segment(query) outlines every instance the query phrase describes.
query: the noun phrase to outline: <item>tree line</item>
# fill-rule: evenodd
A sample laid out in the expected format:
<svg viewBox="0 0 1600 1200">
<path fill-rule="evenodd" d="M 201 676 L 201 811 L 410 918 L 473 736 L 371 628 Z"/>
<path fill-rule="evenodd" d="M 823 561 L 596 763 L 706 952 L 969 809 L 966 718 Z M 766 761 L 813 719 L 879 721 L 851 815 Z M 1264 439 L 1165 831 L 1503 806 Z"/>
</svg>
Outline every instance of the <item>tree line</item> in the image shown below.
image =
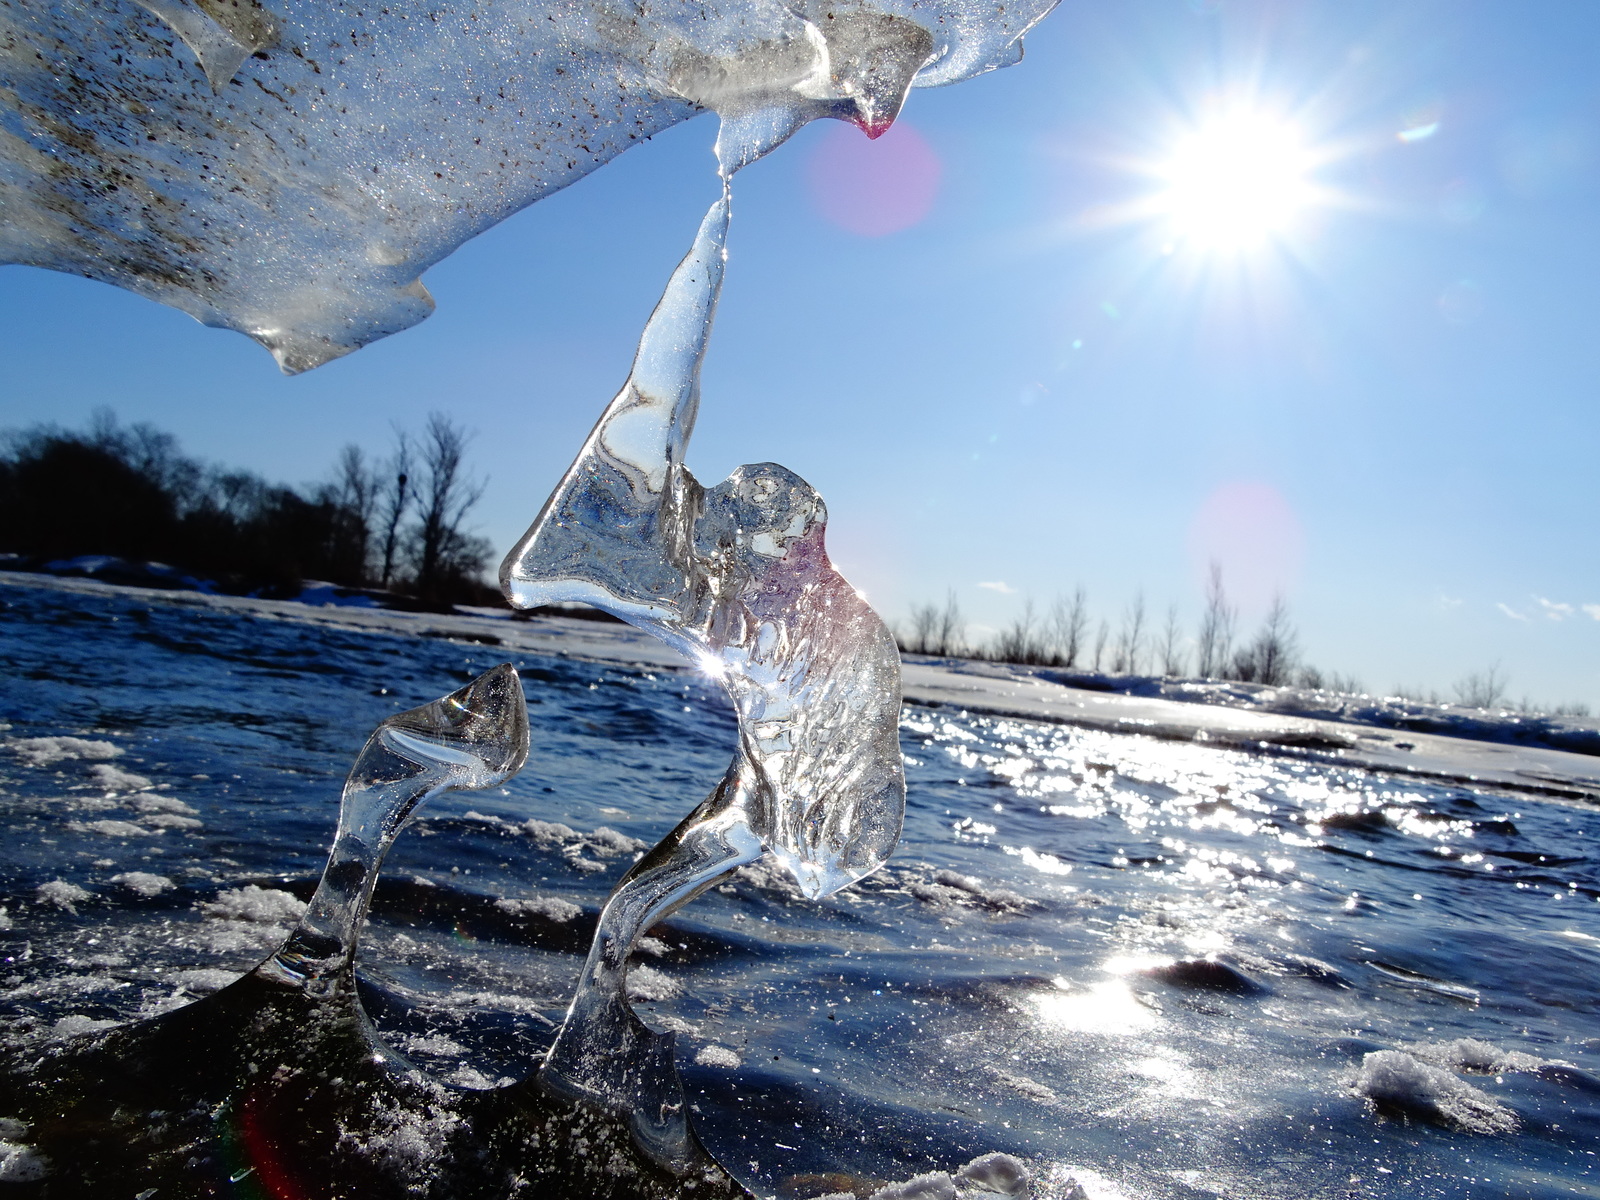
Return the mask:
<svg viewBox="0 0 1600 1200">
<path fill-rule="evenodd" d="M 1297 629 L 1280 594 L 1256 630 L 1241 635 L 1239 610 L 1225 591 L 1220 564 L 1209 568 L 1203 612 L 1192 634 L 1182 628 L 1176 604 L 1168 607 L 1158 624 L 1149 614 L 1142 591 L 1122 610 L 1116 622 L 1090 614 L 1084 587 L 1059 597 L 1042 613 L 1029 597 L 1011 622 L 985 642 L 971 643 L 966 636 L 967 624 L 953 590 L 942 604 L 912 604 L 909 622 L 895 631 L 901 651 L 1061 668 L 1095 674 L 1209 679 L 1323 690 L 1350 695 L 1365 695 L 1367 688 L 1355 676 L 1323 671 L 1302 659 Z M 1543 706 L 1526 697 L 1514 702 L 1508 692 L 1509 676 L 1497 662 L 1483 670 L 1469 672 L 1454 683 L 1450 699 L 1433 690 L 1396 686 L 1390 694 L 1399 699 L 1434 704 L 1454 703 L 1467 707 L 1588 718 L 1590 707 L 1578 702 Z"/>
<path fill-rule="evenodd" d="M 1329 676 L 1301 659 L 1298 635 L 1283 597 L 1278 597 L 1257 630 L 1242 636 L 1238 609 L 1225 591 L 1220 565 L 1212 564 L 1208 578 L 1205 607 L 1192 636 L 1183 627 L 1175 604 L 1157 619 L 1149 612 L 1142 591 L 1123 609 L 1116 621 L 1091 614 L 1084 587 L 1059 597 L 1042 613 L 1030 598 L 1024 600 L 1020 613 L 986 643 L 971 644 L 966 637 L 966 625 L 953 590 L 943 604 L 913 604 L 908 625 L 899 636 L 903 651 L 1048 666 L 1094 673 L 1183 677 L 1192 674 L 1202 678 L 1361 692 L 1360 681 L 1336 674 Z"/>
<path fill-rule="evenodd" d="M 146 423 L 122 425 L 109 410 L 99 410 L 82 432 L 46 423 L 0 434 L 0 549 L 42 562 L 96 554 L 165 564 L 212 581 L 223 591 L 285 597 L 297 595 L 308 578 L 353 588 L 379 588 L 434 605 L 498 598 L 482 579 L 493 552 L 488 541 L 465 530 L 466 517 L 481 497 L 486 482 L 469 471 L 465 456 L 471 435 L 441 412 L 430 414 L 419 434 L 395 427 L 387 452 L 374 456 L 353 443 L 341 450 L 327 480 L 299 488 L 270 482 L 256 474 L 209 464 L 183 453 L 175 437 Z"/>
</svg>

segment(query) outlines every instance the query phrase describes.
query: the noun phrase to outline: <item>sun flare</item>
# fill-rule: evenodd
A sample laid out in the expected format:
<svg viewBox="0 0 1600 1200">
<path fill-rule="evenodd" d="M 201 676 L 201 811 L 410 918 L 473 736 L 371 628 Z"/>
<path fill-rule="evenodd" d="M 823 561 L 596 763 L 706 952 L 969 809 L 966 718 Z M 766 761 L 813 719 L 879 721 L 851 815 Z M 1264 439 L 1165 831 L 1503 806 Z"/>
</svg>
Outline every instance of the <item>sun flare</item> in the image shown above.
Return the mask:
<svg viewBox="0 0 1600 1200">
<path fill-rule="evenodd" d="M 1177 142 L 1157 173 L 1164 186 L 1156 203 L 1177 238 L 1209 250 L 1238 251 L 1253 249 L 1287 233 L 1298 216 L 1315 200 L 1311 178 L 1312 156 L 1299 130 L 1293 124 L 1255 112 L 1241 111 L 1220 115 L 1198 126 Z"/>
</svg>

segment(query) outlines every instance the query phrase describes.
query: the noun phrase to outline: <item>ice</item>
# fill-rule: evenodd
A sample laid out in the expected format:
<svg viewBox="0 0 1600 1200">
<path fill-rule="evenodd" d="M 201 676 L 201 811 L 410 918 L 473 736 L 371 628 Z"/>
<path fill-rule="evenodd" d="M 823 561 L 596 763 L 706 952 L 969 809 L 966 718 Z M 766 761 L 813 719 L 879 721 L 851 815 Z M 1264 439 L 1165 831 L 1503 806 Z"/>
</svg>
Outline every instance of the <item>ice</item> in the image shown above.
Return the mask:
<svg viewBox="0 0 1600 1200">
<path fill-rule="evenodd" d="M 1030 1174 L 1025 1164 L 1014 1156 L 1002 1153 L 991 1153 L 971 1160 L 957 1172 L 956 1179 L 1002 1195 L 1015 1196 L 1024 1194 L 1029 1186 Z"/>
<path fill-rule="evenodd" d="M 0 1140 L 0 1182 L 19 1184 L 36 1182 L 45 1179 L 50 1173 L 49 1162 L 27 1145 Z"/>
<path fill-rule="evenodd" d="M 35 892 L 36 902 L 42 906 L 59 908 L 69 913 L 76 914 L 76 905 L 91 898 L 93 893 L 77 885 L 59 879 L 39 885 Z"/>
<path fill-rule="evenodd" d="M 68 759 L 106 760 L 121 756 L 123 751 L 113 743 L 67 736 L 15 739 L 10 742 L 10 749 L 27 764 L 38 767 L 48 766 Z"/>
<path fill-rule="evenodd" d="M 694 1061 L 699 1065 L 723 1069 L 734 1069 L 742 1065 L 743 1060 L 738 1054 L 730 1049 L 716 1045 L 708 1045 L 703 1047 L 696 1053 Z"/>
<path fill-rule="evenodd" d="M 1440 1067 L 1429 1065 L 1406 1053 L 1394 1049 L 1366 1053 L 1354 1083 L 1355 1090 L 1385 1108 L 1462 1131 L 1480 1134 L 1506 1134 L 1516 1131 L 1521 1123 L 1514 1111 Z"/>
<path fill-rule="evenodd" d="M 199 906 L 207 915 L 224 920 L 269 925 L 287 925 L 299 921 L 306 910 L 306 904 L 291 893 L 277 889 L 268 889 L 252 884 L 220 893 L 211 901 Z"/>
<path fill-rule="evenodd" d="M 759 154 L 816 116 L 844 117 L 877 134 L 895 117 L 907 87 L 951 83 L 1017 60 L 1023 34 L 1055 0 L 874 0 L 847 6 L 750 0 L 618 6 L 600 0 L 358 4 L 347 0 L 143 0 L 132 3 L 0 4 L 0 260 L 55 268 L 117 284 L 258 340 L 291 372 L 311 367 L 422 320 L 434 305 L 419 276 L 467 239 L 675 123 L 713 109 Z"/>
<path fill-rule="evenodd" d="M 516 669 L 504 663 L 444 698 L 387 718 L 370 737 L 347 777 L 333 846 L 316 891 L 289 940 L 257 970 L 286 982 L 324 987 L 347 977 L 353 965 L 357 939 L 383 859 L 401 830 L 425 801 L 446 791 L 497 786 L 519 770 L 527 757 L 529 736 L 525 701 Z"/>
<path fill-rule="evenodd" d="M 746 831 L 793 872 L 804 894 L 814 898 L 837 890 L 882 865 L 898 838 L 904 803 L 904 781 L 896 730 L 900 704 L 898 651 L 883 622 L 829 563 L 824 546 L 826 510 L 817 493 L 787 469 L 770 463 L 741 467 L 716 488 L 704 489 L 683 463 L 698 406 L 699 374 L 722 277 L 730 206 L 726 193 L 709 209 L 692 249 L 678 267 L 642 336 L 632 372 L 534 523 L 504 561 L 500 577 L 508 598 L 520 609 L 578 600 L 613 613 L 664 640 L 723 684 L 740 718 L 739 754 L 723 784 L 690 821 Z M 754 846 L 736 851 L 747 862 Z"/>
<path fill-rule="evenodd" d="M 698 408 L 700 371 L 721 287 L 734 171 L 773 144 L 774 130 L 756 119 L 724 122 L 717 148 L 723 187 L 644 329 L 630 374 L 536 519 L 501 567 L 501 586 L 515 608 L 583 602 L 613 614 L 661 639 L 721 684 L 734 705 L 740 734 L 735 759 L 713 793 L 625 876 L 607 899 L 571 1007 L 538 1077 L 545 1090 L 630 1115 L 638 1143 L 657 1161 L 676 1171 L 693 1159 L 694 1144 L 674 1066 L 671 1036 L 646 1028 L 629 1006 L 628 997 L 665 998 L 643 967 L 628 971 L 633 946 L 644 931 L 731 873 L 769 853 L 791 873 L 802 895 L 814 899 L 836 891 L 882 866 L 899 839 L 906 787 L 899 743 L 900 659 L 892 636 L 864 599 L 833 569 L 825 550 L 826 508 L 817 492 L 788 469 L 769 463 L 741 467 L 715 488 L 705 489 L 683 463 Z M 534 837 L 554 841 L 554 831 L 529 827 Z"/>
<path fill-rule="evenodd" d="M 150 898 L 172 889 L 176 886 L 172 879 L 149 872 L 135 871 L 122 873 L 111 877 L 111 882 L 117 884 L 138 896 L 145 898 Z"/>
<path fill-rule="evenodd" d="M 108 763 L 97 763 L 90 767 L 90 774 L 94 781 L 109 792 L 123 793 L 141 791 L 152 787 L 152 781 L 146 777 L 122 770 Z"/>
<path fill-rule="evenodd" d="M 932 1172 L 916 1176 L 905 1181 L 887 1185 L 871 1193 L 869 1200 L 958 1200 L 954 1182 L 949 1174 L 944 1172 Z"/>
</svg>

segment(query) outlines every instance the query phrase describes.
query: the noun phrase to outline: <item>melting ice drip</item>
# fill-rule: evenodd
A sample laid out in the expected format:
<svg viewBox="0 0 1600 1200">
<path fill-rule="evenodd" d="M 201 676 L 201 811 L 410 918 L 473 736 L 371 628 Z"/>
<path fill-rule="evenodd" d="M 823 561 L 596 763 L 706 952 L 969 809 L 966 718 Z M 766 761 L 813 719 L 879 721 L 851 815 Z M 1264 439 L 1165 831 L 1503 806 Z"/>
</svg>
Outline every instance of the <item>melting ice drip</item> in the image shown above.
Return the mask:
<svg viewBox="0 0 1600 1200">
<path fill-rule="evenodd" d="M 256 971 L 314 993 L 329 991 L 351 975 L 356 949 L 381 864 L 401 830 L 425 801 L 446 791 L 492 787 L 513 776 L 525 762 L 530 744 L 526 705 L 518 674 L 510 664 L 502 664 L 446 697 L 385 719 L 369 738 L 346 779 L 333 847 L 317 888 L 301 921 L 284 944 Z"/>
<path fill-rule="evenodd" d="M 742 466 L 716 487 L 703 488 L 683 463 L 699 400 L 699 376 L 723 275 L 732 172 L 761 151 L 761 130 L 747 126 L 724 129 L 719 141 L 723 186 L 643 332 L 630 375 L 532 526 L 501 566 L 502 587 L 517 608 L 577 600 L 605 610 L 661 638 L 721 682 L 737 711 L 739 748 L 725 777 L 709 797 L 621 881 L 608 899 L 571 1008 L 540 1075 L 546 1087 L 631 1111 L 645 1144 L 664 1162 L 675 1158 L 687 1136 L 668 1038 L 647 1030 L 626 1003 L 627 960 L 639 935 L 722 877 L 769 852 L 792 873 L 802 893 L 813 899 L 834 892 L 881 866 L 899 839 L 906 789 L 897 734 L 901 697 L 899 653 L 885 624 L 829 562 L 824 545 L 826 510 L 816 491 L 788 469 L 769 463 Z"/>
</svg>

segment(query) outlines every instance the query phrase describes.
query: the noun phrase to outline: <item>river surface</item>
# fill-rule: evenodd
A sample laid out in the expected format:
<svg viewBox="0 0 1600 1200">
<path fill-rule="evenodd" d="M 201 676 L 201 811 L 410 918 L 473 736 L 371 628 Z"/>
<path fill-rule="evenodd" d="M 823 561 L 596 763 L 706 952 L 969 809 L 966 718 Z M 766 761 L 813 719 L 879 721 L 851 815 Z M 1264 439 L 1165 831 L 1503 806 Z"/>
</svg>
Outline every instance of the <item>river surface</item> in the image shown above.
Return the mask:
<svg viewBox="0 0 1600 1200">
<path fill-rule="evenodd" d="M 1030 1164 L 1035 1196 L 1099 1200 L 1181 1197 L 1600 1197 L 1600 812 L 1546 800 L 1183 743 L 908 706 L 901 730 L 910 786 L 905 841 L 886 870 L 817 905 L 759 863 L 659 927 L 632 973 L 638 1011 L 656 1027 L 673 1029 L 702 1140 L 756 1194 L 808 1197 L 957 1168 L 978 1154 L 1003 1150 Z M 361 959 L 378 1025 L 394 1046 L 453 1086 L 484 1089 L 532 1070 L 562 1016 L 594 918 L 612 882 L 712 788 L 730 761 L 735 725 L 715 684 L 693 673 L 517 654 L 478 643 L 331 628 L 201 606 L 0 585 L 0 958 L 0 1009 L 10 1042 L 54 1039 L 167 1010 L 216 990 L 273 948 L 321 869 L 348 764 L 383 716 L 434 699 L 508 657 L 524 675 L 534 738 L 528 766 L 503 789 L 443 797 L 399 839 L 381 880 Z M 532 938 L 507 898 L 557 918 Z"/>
</svg>

